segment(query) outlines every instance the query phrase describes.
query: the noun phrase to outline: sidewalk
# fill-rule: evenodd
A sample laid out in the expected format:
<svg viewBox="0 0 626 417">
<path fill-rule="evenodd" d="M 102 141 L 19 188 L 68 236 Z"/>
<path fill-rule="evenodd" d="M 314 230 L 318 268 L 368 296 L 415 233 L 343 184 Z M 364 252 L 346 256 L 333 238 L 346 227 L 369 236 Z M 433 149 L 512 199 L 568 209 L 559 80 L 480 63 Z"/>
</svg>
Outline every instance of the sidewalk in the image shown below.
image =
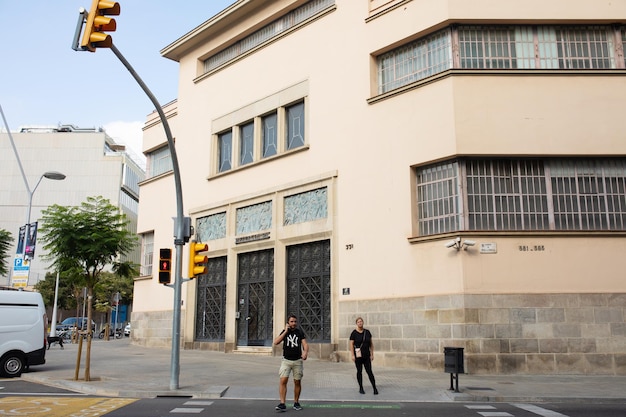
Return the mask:
<svg viewBox="0 0 626 417">
<path fill-rule="evenodd" d="M 33 367 L 22 375 L 22 379 L 89 394 L 117 397 L 152 398 L 158 396 L 189 396 L 197 398 L 258 399 L 278 399 L 278 370 L 281 358 L 243 354 L 226 354 L 218 352 L 193 350 L 180 350 L 179 390 L 170 390 L 171 349 L 147 348 L 130 344 L 129 337 L 119 340 L 93 340 L 91 355 L 91 382 L 73 381 L 78 345 L 66 343 L 64 351 L 56 345 L 46 352 L 46 365 Z M 626 376 L 508 376 L 459 375 L 459 393 L 450 390 L 450 375 L 443 372 L 423 372 L 406 369 L 377 367 L 374 360 L 373 368 L 380 394 L 375 397 L 365 374 L 364 381 L 365 395 L 359 394 L 353 363 L 308 359 L 305 364 L 301 401 L 449 402 L 455 401 L 506 402 L 613 402 L 626 403 Z M 86 349 L 84 344 L 79 378 L 83 378 Z M 293 396 L 293 384 L 291 380 L 288 387 L 288 402 Z"/>
</svg>

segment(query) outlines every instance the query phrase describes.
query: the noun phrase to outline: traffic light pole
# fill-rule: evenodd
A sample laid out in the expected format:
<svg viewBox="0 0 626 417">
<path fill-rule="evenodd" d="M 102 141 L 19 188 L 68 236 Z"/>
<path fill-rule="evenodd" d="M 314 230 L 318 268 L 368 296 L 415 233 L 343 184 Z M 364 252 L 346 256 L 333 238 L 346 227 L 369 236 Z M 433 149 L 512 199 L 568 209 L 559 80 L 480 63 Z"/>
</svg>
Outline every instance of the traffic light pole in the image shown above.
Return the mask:
<svg viewBox="0 0 626 417">
<path fill-rule="evenodd" d="M 170 390 L 179 389 L 180 360 L 181 309 L 182 293 L 182 268 L 183 246 L 185 242 L 189 237 L 189 231 L 185 231 L 185 220 L 183 216 L 182 189 L 179 167 L 175 148 L 169 124 L 166 118 L 161 106 L 156 98 L 130 64 L 113 43 L 110 48 L 116 56 L 123 64 L 135 79 L 152 102 L 159 116 L 164 128 L 172 161 L 175 186 L 177 213 L 175 221 L 175 248 L 176 256 L 175 269 L 173 317 L 171 362 L 170 371 Z"/>
</svg>

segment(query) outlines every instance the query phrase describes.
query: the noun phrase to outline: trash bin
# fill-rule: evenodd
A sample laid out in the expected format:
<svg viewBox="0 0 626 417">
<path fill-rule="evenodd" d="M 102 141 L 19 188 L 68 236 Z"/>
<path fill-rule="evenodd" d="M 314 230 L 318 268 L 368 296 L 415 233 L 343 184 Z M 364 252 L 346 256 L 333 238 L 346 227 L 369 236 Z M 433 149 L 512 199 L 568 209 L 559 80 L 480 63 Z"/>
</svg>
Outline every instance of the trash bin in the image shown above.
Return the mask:
<svg viewBox="0 0 626 417">
<path fill-rule="evenodd" d="M 444 347 L 444 365 L 446 373 L 464 373 L 464 348 L 452 347 Z"/>
<path fill-rule="evenodd" d="M 444 369 L 446 373 L 450 373 L 450 390 L 454 390 L 455 392 L 459 392 L 458 387 L 458 373 L 464 373 L 464 359 L 463 352 L 464 348 L 452 347 L 444 347 Z M 456 389 L 454 386 L 454 381 L 456 381 Z"/>
</svg>

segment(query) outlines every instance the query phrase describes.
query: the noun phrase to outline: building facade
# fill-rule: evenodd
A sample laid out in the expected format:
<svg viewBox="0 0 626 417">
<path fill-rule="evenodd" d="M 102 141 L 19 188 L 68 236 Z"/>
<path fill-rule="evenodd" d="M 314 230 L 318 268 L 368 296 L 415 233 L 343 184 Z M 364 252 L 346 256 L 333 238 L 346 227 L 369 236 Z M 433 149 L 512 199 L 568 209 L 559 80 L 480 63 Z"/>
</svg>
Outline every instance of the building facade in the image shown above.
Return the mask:
<svg viewBox="0 0 626 417">
<path fill-rule="evenodd" d="M 578 0 L 508 2 L 439 0 L 240 0 L 165 48 L 162 55 L 180 63 L 179 98 L 164 107 L 174 135 L 182 182 L 185 213 L 192 218 L 196 240 L 209 244 L 208 273 L 183 285 L 182 340 L 185 348 L 280 354 L 270 346 L 290 313 L 297 315 L 316 357 L 349 360 L 348 337 L 359 315 L 374 335 L 379 365 L 442 371 L 444 347 L 464 347 L 466 373 L 626 374 L 626 259 L 626 143 L 621 123 L 621 103 L 626 91 L 626 2 Z M 174 179 L 163 127 L 155 113 L 146 122 L 143 147 L 148 159 L 148 177 L 142 184 L 138 232 L 143 236 L 142 277 L 136 281 L 132 321 L 134 343 L 168 346 L 171 342 L 173 292 L 158 283 L 158 272 L 151 265 L 160 248 L 173 247 Z"/>
<path fill-rule="evenodd" d="M 25 127 L 11 134 L 32 195 L 31 214 L 31 225 L 40 218 L 41 211 L 54 204 L 65 206 L 78 206 L 90 196 L 103 196 L 128 217 L 130 230 L 136 233 L 139 195 L 139 184 L 146 176 L 142 166 L 127 154 L 123 145 L 119 145 L 101 129 L 81 128 L 71 125 L 60 125 L 51 127 Z M 10 231 L 15 240 L 10 254 L 17 255 L 19 229 L 27 223 L 29 199 L 29 193 L 23 179 L 19 164 L 7 133 L 0 133 L 0 222 L 0 228 Z M 36 245 L 35 255 L 30 262 L 30 268 L 27 285 L 31 286 L 44 279 L 47 272 L 54 272 L 49 269 L 49 263 L 43 259 L 44 251 L 41 245 Z M 43 174 L 50 171 L 60 172 L 66 176 L 64 180 L 58 181 L 43 178 L 37 187 L 37 183 Z M 137 250 L 126 257 L 134 263 L 140 264 L 140 249 L 139 244 Z M 1 278 L 6 286 L 15 281 L 12 275 Z M 13 264 L 13 257 L 8 262 L 9 270 Z"/>
</svg>

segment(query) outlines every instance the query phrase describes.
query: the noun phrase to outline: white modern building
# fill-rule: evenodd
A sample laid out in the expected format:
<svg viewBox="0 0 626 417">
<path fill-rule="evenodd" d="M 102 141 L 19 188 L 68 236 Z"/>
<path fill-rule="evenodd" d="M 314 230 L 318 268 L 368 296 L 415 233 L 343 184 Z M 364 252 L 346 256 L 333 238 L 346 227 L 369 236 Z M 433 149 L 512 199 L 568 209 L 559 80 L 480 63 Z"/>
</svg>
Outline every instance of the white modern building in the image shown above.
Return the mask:
<svg viewBox="0 0 626 417">
<path fill-rule="evenodd" d="M 377 364 L 443 371 L 444 347 L 464 347 L 465 370 L 474 373 L 626 374 L 626 138 L 621 120 L 626 89 L 626 2 L 602 0 L 507 1 L 413 0 L 240 0 L 161 50 L 164 57 L 180 63 L 178 99 L 164 107 L 173 131 L 182 178 L 185 215 L 192 217 L 196 239 L 209 245 L 208 273 L 183 285 L 182 340 L 184 348 L 279 354 L 271 345 L 291 312 L 297 315 L 316 357 L 348 359 L 348 337 L 359 315 L 375 337 Z M 132 323 L 134 343 L 167 347 L 171 342 L 173 291 L 159 284 L 155 261 L 161 248 L 173 248 L 174 179 L 163 127 L 155 113 L 146 122 L 143 147 L 148 159 L 147 179 L 142 183 L 138 230 L 143 239 L 142 276 L 136 281 Z"/>
<path fill-rule="evenodd" d="M 10 232 L 15 239 L 8 265 L 11 272 L 10 276 L 0 277 L 2 285 L 34 285 L 49 272 L 49 263 L 42 259 L 43 247 L 36 245 L 34 258 L 30 261 L 28 283 L 20 273 L 13 278 L 14 255 L 19 258 L 18 254 L 19 230 L 27 223 L 29 200 L 32 195 L 30 219 L 31 224 L 38 221 L 41 211 L 54 204 L 69 206 L 78 206 L 90 196 L 103 196 L 128 216 L 131 231 L 136 232 L 139 195 L 139 182 L 145 178 L 145 170 L 125 150 L 124 145 L 119 145 L 101 129 L 81 128 L 71 125 L 61 125 L 49 127 L 23 127 L 11 133 L 28 184 L 27 188 L 8 133 L 0 132 L 0 227 Z M 66 176 L 63 180 L 48 179 L 43 175 L 49 172 L 59 172 Z M 129 259 L 139 264 L 139 247 L 136 252 L 130 255 Z"/>
</svg>

